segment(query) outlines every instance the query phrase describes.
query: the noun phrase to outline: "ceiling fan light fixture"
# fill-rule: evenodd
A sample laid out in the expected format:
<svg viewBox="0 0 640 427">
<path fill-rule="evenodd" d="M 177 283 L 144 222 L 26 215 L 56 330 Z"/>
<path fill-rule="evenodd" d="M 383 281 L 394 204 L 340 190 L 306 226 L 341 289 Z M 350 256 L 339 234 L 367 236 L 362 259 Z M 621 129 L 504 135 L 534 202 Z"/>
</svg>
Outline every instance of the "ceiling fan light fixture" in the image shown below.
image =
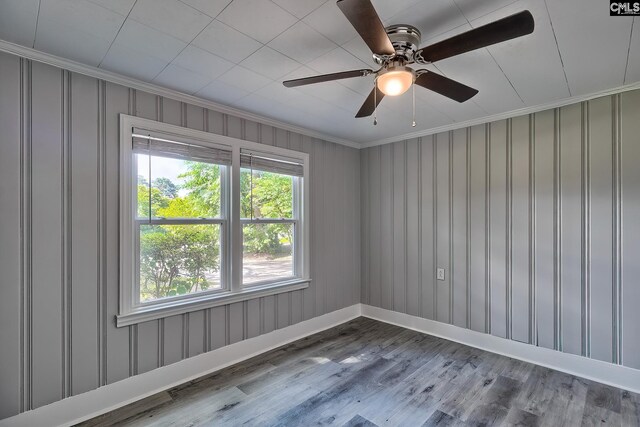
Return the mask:
<svg viewBox="0 0 640 427">
<path fill-rule="evenodd" d="M 355 116 L 356 118 L 367 117 L 375 113 L 378 105 L 385 96 L 400 96 L 412 87 L 419 86 L 461 103 L 468 100 L 477 94 L 477 90 L 451 79 L 426 69 L 413 70 L 406 65 L 419 64 L 428 64 L 530 34 L 534 31 L 535 23 L 532 14 L 526 10 L 456 35 L 430 45 L 420 48 L 421 32 L 410 24 L 398 24 L 385 27 L 374 7 L 371 0 L 337 0 L 336 4 L 371 52 L 375 63 L 381 67 L 376 71 L 369 69 L 352 70 L 288 80 L 283 82 L 285 87 L 293 87 L 371 75 L 375 75 L 374 86 Z M 414 114 L 415 118 L 415 90 L 413 96 Z"/>
<path fill-rule="evenodd" d="M 378 88 L 381 92 L 388 96 L 396 96 L 401 95 L 409 89 L 415 80 L 415 71 L 409 67 L 399 66 L 390 68 L 379 74 L 376 80 Z"/>
</svg>

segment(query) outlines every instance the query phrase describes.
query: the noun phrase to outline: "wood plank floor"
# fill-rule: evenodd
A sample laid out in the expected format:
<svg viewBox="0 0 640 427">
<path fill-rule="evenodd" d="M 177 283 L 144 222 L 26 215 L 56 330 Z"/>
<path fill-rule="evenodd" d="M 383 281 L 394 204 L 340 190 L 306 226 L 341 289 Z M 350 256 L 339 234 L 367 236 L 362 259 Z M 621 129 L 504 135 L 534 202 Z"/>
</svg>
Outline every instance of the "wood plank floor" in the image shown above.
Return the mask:
<svg viewBox="0 0 640 427">
<path fill-rule="evenodd" d="M 445 340 L 365 318 L 358 319 L 322 332 L 83 423 L 84 426 L 122 425 L 127 426 L 300 426 L 323 425 L 348 426 L 561 426 L 596 425 L 619 426 L 640 426 L 640 395 Z"/>
</svg>

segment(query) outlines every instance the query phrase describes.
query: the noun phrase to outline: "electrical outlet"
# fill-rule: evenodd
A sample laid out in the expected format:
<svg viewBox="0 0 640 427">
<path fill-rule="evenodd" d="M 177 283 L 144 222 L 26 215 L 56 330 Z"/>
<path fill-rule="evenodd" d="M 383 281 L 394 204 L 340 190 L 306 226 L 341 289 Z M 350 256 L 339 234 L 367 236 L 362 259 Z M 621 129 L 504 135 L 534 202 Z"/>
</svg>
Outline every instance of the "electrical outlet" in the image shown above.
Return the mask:
<svg viewBox="0 0 640 427">
<path fill-rule="evenodd" d="M 443 268 L 437 268 L 437 280 L 444 281 L 445 279 L 445 269 Z"/>
</svg>

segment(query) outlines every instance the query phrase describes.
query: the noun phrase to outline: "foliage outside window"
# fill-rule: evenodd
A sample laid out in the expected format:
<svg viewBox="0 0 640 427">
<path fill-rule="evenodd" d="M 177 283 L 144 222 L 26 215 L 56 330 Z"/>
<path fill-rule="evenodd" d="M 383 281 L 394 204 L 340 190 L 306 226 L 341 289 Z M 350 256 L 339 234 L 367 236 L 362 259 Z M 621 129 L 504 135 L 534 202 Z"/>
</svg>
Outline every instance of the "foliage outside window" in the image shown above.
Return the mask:
<svg viewBox="0 0 640 427">
<path fill-rule="evenodd" d="M 138 153 L 136 157 L 137 177 L 137 215 L 136 220 L 138 235 L 139 301 L 143 303 L 164 298 L 222 289 L 221 270 L 221 235 L 227 224 L 220 218 L 222 179 L 225 167 L 220 165 Z"/>
<path fill-rule="evenodd" d="M 295 275 L 293 259 L 293 251 L 295 242 L 296 222 L 294 216 L 294 185 L 296 177 L 289 175 L 246 168 L 241 168 L 241 212 L 243 227 L 243 284 L 249 285 L 279 278 L 293 277 Z"/>
</svg>

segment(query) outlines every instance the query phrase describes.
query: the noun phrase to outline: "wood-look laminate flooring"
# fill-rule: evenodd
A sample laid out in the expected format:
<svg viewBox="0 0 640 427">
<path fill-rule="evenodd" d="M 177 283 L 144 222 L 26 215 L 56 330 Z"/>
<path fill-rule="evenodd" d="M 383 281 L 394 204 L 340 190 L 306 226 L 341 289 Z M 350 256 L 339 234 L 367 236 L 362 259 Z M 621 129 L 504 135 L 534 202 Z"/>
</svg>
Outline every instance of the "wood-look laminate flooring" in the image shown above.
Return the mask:
<svg viewBox="0 0 640 427">
<path fill-rule="evenodd" d="M 576 426 L 583 425 L 640 426 L 640 395 L 535 365 L 366 318 L 359 318 L 342 325 L 303 339 L 85 422 L 84 426 L 109 425 L 138 426 L 301 426 L 324 425 L 347 426 L 534 426 Z"/>
</svg>

